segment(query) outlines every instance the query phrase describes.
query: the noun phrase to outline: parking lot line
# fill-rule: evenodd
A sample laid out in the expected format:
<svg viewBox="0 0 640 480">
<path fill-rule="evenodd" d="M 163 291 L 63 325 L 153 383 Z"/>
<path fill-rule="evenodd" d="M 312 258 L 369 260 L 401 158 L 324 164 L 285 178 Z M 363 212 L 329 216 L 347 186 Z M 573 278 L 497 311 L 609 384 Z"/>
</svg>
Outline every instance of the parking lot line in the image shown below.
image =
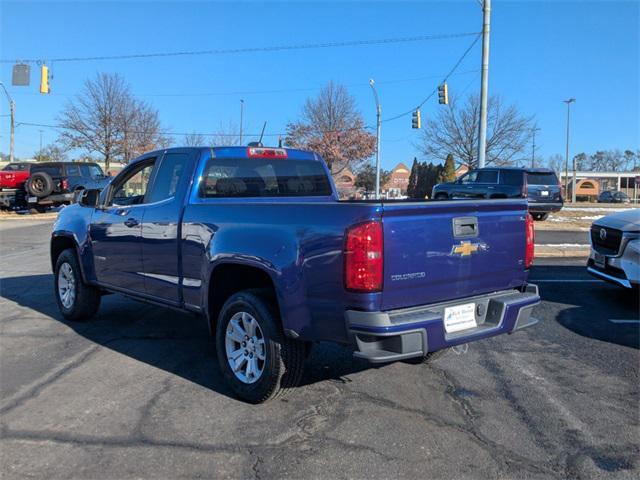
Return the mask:
<svg viewBox="0 0 640 480">
<path fill-rule="evenodd" d="M 535 283 L 564 283 L 568 282 L 577 283 L 597 283 L 602 282 L 602 280 L 596 279 L 529 279 Z"/>
</svg>

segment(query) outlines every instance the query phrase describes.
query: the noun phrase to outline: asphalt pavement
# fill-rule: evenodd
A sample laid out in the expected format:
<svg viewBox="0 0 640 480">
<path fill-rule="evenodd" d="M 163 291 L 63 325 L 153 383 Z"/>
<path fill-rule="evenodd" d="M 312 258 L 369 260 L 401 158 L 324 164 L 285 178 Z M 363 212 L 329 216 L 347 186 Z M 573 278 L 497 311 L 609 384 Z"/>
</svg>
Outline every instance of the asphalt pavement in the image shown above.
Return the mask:
<svg viewBox="0 0 640 480">
<path fill-rule="evenodd" d="M 589 237 L 589 232 L 585 231 L 563 231 L 541 230 L 535 230 L 535 243 L 539 245 L 589 245 L 590 242 Z"/>
<path fill-rule="evenodd" d="M 637 299 L 618 288 L 587 276 L 581 259 L 552 259 L 536 262 L 530 279 L 539 285 L 543 301 L 534 314 L 541 322 L 528 330 L 475 343 L 447 354 L 427 366 L 401 363 L 373 367 L 352 357 L 349 349 L 324 343 L 313 347 L 303 385 L 283 399 L 255 407 L 236 400 L 222 380 L 206 326 L 200 319 L 112 295 L 104 297 L 98 317 L 86 323 L 66 322 L 56 310 L 48 253 L 50 222 L 0 221 L 0 227 L 0 477 L 4 478 L 427 478 L 636 478 L 640 477 L 639 372 L 640 330 Z"/>
</svg>

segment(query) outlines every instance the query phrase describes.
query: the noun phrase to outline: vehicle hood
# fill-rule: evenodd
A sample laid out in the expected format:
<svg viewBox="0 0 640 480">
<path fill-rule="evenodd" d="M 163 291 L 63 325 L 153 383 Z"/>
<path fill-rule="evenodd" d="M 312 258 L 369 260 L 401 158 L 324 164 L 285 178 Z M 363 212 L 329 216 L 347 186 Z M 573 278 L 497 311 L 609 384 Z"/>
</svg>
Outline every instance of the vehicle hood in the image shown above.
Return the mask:
<svg viewBox="0 0 640 480">
<path fill-rule="evenodd" d="M 629 209 L 624 211 L 608 215 L 594 222 L 594 225 L 608 227 L 628 232 L 631 231 L 640 231 L 640 209 Z"/>
</svg>

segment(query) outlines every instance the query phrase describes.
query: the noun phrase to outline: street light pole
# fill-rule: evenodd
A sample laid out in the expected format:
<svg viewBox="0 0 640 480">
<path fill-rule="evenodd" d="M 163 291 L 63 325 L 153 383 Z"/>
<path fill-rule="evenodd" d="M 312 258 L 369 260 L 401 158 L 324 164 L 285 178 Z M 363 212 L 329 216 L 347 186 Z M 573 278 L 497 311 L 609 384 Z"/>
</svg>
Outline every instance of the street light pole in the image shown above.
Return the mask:
<svg viewBox="0 0 640 480">
<path fill-rule="evenodd" d="M 377 125 L 376 132 L 376 169 L 375 192 L 375 198 L 378 199 L 380 198 L 380 141 L 381 119 L 381 108 L 379 102 L 378 95 L 375 87 L 375 83 L 373 79 L 370 79 L 369 83 L 372 89 L 376 106 Z"/>
<path fill-rule="evenodd" d="M 486 143 L 487 125 L 488 81 L 489 55 L 490 22 L 491 4 L 491 0 L 484 0 L 482 5 L 483 11 L 482 51 L 481 78 L 480 107 L 479 137 L 478 142 L 478 168 L 485 168 L 486 158 Z"/>
<path fill-rule="evenodd" d="M 9 94 L 6 88 L 2 82 L 0 82 L 0 85 L 8 99 L 9 103 L 10 111 L 10 155 L 10 162 L 14 162 L 14 148 L 15 126 L 15 103 Z"/>
<path fill-rule="evenodd" d="M 565 196 L 568 192 L 568 170 L 569 144 L 570 122 L 570 105 L 576 101 L 575 97 L 570 99 L 562 101 L 567 104 L 567 110 L 566 133 L 566 144 L 565 167 Z M 575 203 L 575 182 L 576 178 L 575 169 L 575 159 L 574 161 L 574 172 L 573 179 L 572 198 L 572 202 Z"/>
<path fill-rule="evenodd" d="M 240 101 L 240 118 L 239 137 L 239 145 L 242 145 L 243 127 L 243 113 L 244 101 L 242 98 Z"/>
<path fill-rule="evenodd" d="M 535 142 L 536 132 L 541 130 L 538 128 L 534 126 L 532 129 L 532 151 L 531 168 L 535 168 Z"/>
</svg>

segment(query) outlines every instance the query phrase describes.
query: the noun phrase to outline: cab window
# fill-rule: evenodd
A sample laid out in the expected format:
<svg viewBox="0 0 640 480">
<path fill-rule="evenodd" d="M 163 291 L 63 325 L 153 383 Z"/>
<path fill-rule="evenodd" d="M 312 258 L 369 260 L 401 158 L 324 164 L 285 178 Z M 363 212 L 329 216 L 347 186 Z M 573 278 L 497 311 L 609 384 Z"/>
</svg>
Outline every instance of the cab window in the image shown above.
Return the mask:
<svg viewBox="0 0 640 480">
<path fill-rule="evenodd" d="M 153 203 L 174 197 L 176 196 L 181 185 L 180 179 L 186 172 L 190 156 L 186 153 L 167 153 L 162 159 L 147 197 L 146 203 Z M 187 182 L 182 182 L 185 186 Z"/>
<path fill-rule="evenodd" d="M 116 180 L 114 184 L 112 198 L 109 204 L 115 206 L 132 205 L 136 205 L 144 203 L 145 196 L 147 193 L 147 188 L 153 172 L 155 164 L 155 158 L 148 160 L 142 161 L 130 170 L 123 173 L 122 178 Z"/>
</svg>

